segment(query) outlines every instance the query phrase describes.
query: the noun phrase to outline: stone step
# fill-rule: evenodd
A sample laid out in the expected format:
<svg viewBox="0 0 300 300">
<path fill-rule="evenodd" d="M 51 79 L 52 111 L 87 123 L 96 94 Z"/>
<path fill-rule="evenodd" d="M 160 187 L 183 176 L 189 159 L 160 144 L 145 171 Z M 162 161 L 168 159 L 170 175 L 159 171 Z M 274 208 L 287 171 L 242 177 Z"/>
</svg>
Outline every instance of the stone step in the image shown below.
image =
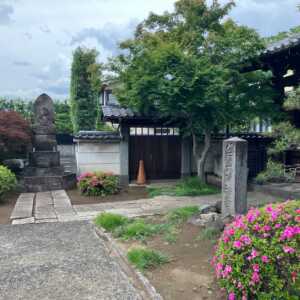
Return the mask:
<svg viewBox="0 0 300 300">
<path fill-rule="evenodd" d="M 33 209 L 33 205 L 35 194 L 31 193 L 22 193 L 18 198 L 15 206 L 11 215 L 10 219 L 12 220 L 19 219 L 23 219 L 30 218 L 32 217 Z"/>
</svg>

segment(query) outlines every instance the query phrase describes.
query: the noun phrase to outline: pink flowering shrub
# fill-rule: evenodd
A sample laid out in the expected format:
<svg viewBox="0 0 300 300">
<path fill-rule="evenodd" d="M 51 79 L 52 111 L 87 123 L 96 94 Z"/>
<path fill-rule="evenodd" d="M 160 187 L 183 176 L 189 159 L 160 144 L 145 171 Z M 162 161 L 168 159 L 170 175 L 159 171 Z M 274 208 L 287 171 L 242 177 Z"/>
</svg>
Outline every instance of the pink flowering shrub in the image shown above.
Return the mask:
<svg viewBox="0 0 300 300">
<path fill-rule="evenodd" d="M 284 203 L 269 205 L 260 209 L 251 209 L 246 216 L 237 216 L 232 224 L 227 225 L 216 247 L 216 253 L 212 262 L 217 277 L 222 288 L 226 289 L 229 300 L 248 300 L 252 299 L 267 300 L 279 299 L 286 300 L 300 299 L 300 201 L 289 201 Z"/>
<path fill-rule="evenodd" d="M 112 174 L 113 173 L 93 172 L 94 173 L 90 172 L 89 173 L 85 173 L 78 177 L 78 186 L 80 190 L 82 195 L 89 196 L 101 196 L 103 197 L 109 195 L 116 194 L 119 190 L 118 177 Z"/>
</svg>

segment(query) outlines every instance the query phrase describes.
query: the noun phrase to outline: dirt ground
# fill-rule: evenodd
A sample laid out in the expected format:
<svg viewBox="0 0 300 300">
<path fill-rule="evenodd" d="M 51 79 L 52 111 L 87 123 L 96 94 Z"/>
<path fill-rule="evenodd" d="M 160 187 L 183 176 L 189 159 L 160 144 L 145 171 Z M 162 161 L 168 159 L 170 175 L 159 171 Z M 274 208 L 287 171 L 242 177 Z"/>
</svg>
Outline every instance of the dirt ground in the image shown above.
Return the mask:
<svg viewBox="0 0 300 300">
<path fill-rule="evenodd" d="M 72 203 L 72 205 L 93 204 L 103 203 L 108 202 L 114 202 L 127 201 L 143 199 L 148 198 L 148 194 L 146 188 L 142 187 L 128 187 L 127 189 L 123 189 L 119 194 L 103 197 L 89 197 L 83 196 L 81 195 L 79 190 L 77 189 L 67 191 Z"/>
<path fill-rule="evenodd" d="M 0 224 L 10 224 L 10 216 L 17 200 L 18 196 L 18 194 L 17 193 L 13 193 L 8 195 L 2 200 L 0 200 Z"/>
<path fill-rule="evenodd" d="M 145 272 L 146 276 L 165 300 L 225 300 L 227 296 L 223 294 L 216 283 L 213 270 L 210 264 L 213 254 L 214 242 L 207 240 L 201 240 L 197 239 L 201 229 L 195 226 L 186 224 L 179 235 L 176 244 L 168 244 L 161 236 L 147 241 L 146 247 L 160 251 L 166 254 L 171 258 L 170 262 L 156 269 Z M 127 250 L 132 247 L 137 246 L 137 242 L 131 243 L 121 243 L 122 247 Z"/>
</svg>

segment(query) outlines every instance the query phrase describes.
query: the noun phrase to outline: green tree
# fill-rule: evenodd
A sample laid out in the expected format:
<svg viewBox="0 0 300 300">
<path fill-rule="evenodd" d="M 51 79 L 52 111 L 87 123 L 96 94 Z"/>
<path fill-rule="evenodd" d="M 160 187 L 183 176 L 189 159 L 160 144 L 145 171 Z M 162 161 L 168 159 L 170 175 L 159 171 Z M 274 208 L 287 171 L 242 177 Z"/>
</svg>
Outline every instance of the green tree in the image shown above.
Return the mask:
<svg viewBox="0 0 300 300">
<path fill-rule="evenodd" d="M 29 121 L 31 121 L 33 116 L 33 101 L 25 99 L 18 98 L 9 100 L 5 98 L 0 98 L 0 111 L 2 110 L 15 111 L 19 113 L 22 117 Z"/>
<path fill-rule="evenodd" d="M 73 127 L 73 131 L 76 133 L 80 130 L 93 130 L 97 127 L 97 123 L 100 119 L 100 111 L 99 100 L 101 85 L 102 64 L 97 63 L 98 52 L 94 49 L 89 49 L 78 47 L 73 54 L 73 60 L 71 74 L 70 100 L 71 106 L 71 115 Z"/>
<path fill-rule="evenodd" d="M 56 100 L 58 101 L 54 101 L 55 117 L 55 122 L 56 132 L 62 134 L 72 134 L 73 130 L 73 126 L 71 121 L 70 104 L 69 106 L 68 100 L 62 101 Z"/>
<path fill-rule="evenodd" d="M 264 117 L 269 115 L 271 109 L 275 111 L 272 99 L 272 90 L 270 80 L 271 74 L 260 71 L 242 74 L 239 70 L 241 61 L 259 53 L 264 48 L 264 43 L 255 31 L 243 26 L 238 26 L 231 20 L 223 21 L 233 5 L 232 2 L 223 6 L 216 1 L 209 7 L 204 0 L 181 0 L 176 2 L 174 12 L 161 15 L 151 14 L 148 19 L 137 27 L 135 38 L 124 42 L 120 46 L 127 51 L 117 58 L 112 65 L 112 70 L 117 72 L 121 84 L 117 93 L 120 101 L 145 113 L 152 111 L 157 111 L 163 116 L 177 122 L 184 135 L 193 136 L 193 150 L 197 163 L 198 176 L 204 181 L 205 176 L 204 171 L 206 159 L 210 148 L 212 133 L 224 130 L 227 126 L 243 124 L 252 118 L 258 116 Z M 204 135 L 205 148 L 199 151 L 199 141 L 203 140 Z"/>
</svg>

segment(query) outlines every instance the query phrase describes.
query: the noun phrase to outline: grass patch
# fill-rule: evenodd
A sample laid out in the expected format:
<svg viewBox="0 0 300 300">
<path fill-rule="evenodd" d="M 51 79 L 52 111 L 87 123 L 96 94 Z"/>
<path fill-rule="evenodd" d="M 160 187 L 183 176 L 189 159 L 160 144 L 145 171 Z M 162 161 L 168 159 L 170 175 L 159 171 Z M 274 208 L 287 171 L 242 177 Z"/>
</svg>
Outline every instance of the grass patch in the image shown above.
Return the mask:
<svg viewBox="0 0 300 300">
<path fill-rule="evenodd" d="M 199 196 L 216 194 L 220 192 L 217 188 L 214 187 L 201 182 L 199 178 L 197 177 L 190 177 L 181 181 L 174 186 L 155 187 L 151 187 L 147 188 L 148 193 L 150 197 L 154 197 L 162 195 L 175 196 Z"/>
<path fill-rule="evenodd" d="M 203 240 L 201 241 L 207 240 L 211 240 L 209 241 L 215 242 L 220 236 L 220 231 L 214 228 L 206 228 L 201 231 L 196 239 L 199 240 Z"/>
<path fill-rule="evenodd" d="M 158 224 L 154 224 L 149 221 L 142 219 L 134 219 L 134 220 L 124 217 L 120 215 L 108 213 L 102 213 L 96 218 L 94 222 L 96 226 L 101 227 L 108 231 L 112 233 L 114 237 L 119 238 L 126 240 L 138 240 L 145 241 L 147 238 L 162 234 L 165 240 L 170 243 L 175 243 L 179 232 L 179 225 L 187 221 L 189 217 L 193 216 L 199 212 L 199 207 L 195 206 L 188 207 L 184 207 L 172 210 L 168 213 L 164 219 L 164 222 Z"/>
<path fill-rule="evenodd" d="M 154 268 L 166 263 L 170 261 L 169 260 L 168 256 L 160 252 L 149 249 L 141 248 L 136 248 L 129 250 L 129 251 L 127 255 L 128 259 L 128 260 L 140 270 L 143 271 L 147 269 Z"/>
<path fill-rule="evenodd" d="M 129 222 L 129 219 L 120 215 L 108 213 L 103 213 L 96 217 L 96 218 L 94 221 L 95 225 L 99 227 L 103 227 L 106 230 L 112 232 L 117 228 L 121 226 L 123 226 Z"/>
<path fill-rule="evenodd" d="M 189 207 L 184 207 L 175 209 L 170 212 L 167 215 L 167 221 L 173 224 L 178 224 L 182 223 L 186 221 L 192 216 L 198 213 L 199 213 L 200 210 L 198 206 L 187 206 Z"/>
<path fill-rule="evenodd" d="M 137 219 L 123 226 L 116 229 L 115 232 L 115 236 L 126 240 L 133 239 L 140 240 L 144 240 L 148 237 L 150 237 L 158 234 L 162 232 L 163 230 L 163 226 L 159 224 L 153 224 L 145 222 L 146 221 L 141 219 Z"/>
</svg>

